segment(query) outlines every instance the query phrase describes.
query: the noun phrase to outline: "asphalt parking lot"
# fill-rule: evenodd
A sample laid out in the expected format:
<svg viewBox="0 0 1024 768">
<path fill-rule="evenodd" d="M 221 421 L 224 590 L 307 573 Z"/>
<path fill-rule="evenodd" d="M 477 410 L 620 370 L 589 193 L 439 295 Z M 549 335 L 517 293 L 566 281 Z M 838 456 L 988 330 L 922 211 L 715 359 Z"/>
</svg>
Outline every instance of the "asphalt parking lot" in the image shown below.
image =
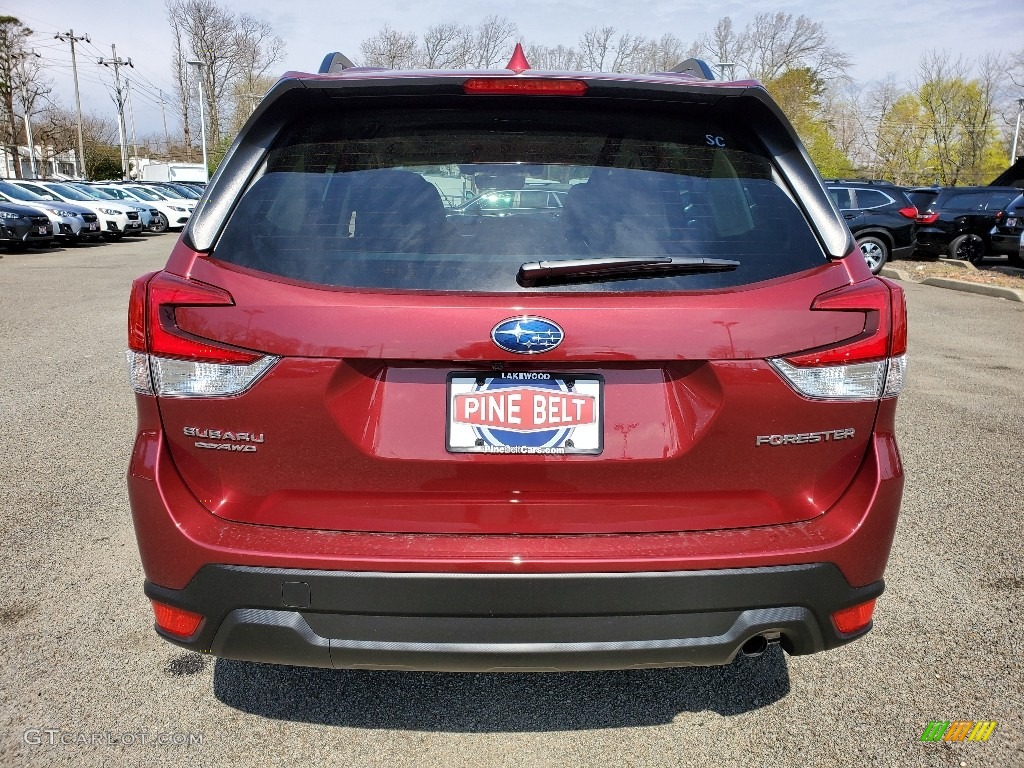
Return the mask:
<svg viewBox="0 0 1024 768">
<path fill-rule="evenodd" d="M 909 383 L 900 404 L 899 430 L 907 477 L 902 518 L 872 634 L 848 647 L 809 657 L 787 658 L 778 648 L 723 668 L 568 674 L 454 674 L 328 671 L 245 664 L 186 653 L 154 635 L 127 506 L 124 473 L 135 426 L 123 355 L 128 288 L 132 277 L 162 266 L 174 238 L 166 235 L 102 246 L 6 255 L 0 260 L 0 528 L 5 584 L 0 593 L 0 639 L 7 660 L 0 670 L 0 765 L 56 765 L 617 766 L 1024 766 L 1024 562 L 1021 519 L 1024 514 L 1024 304 L 918 285 L 906 284 L 911 318 Z M 921 743 L 928 721 L 998 721 L 985 743 Z"/>
</svg>

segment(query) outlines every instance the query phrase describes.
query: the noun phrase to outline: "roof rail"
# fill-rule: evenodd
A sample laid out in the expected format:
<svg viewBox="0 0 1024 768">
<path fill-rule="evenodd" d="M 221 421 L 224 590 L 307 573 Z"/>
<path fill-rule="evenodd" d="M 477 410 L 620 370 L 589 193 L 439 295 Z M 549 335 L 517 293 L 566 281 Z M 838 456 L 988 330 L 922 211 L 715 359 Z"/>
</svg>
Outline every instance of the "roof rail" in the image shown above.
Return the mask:
<svg viewBox="0 0 1024 768">
<path fill-rule="evenodd" d="M 693 57 L 679 63 L 668 71 L 673 73 L 686 74 L 701 79 L 710 81 L 715 79 L 712 71 L 705 61 Z"/>
<path fill-rule="evenodd" d="M 326 55 L 318 71 L 319 74 L 326 74 L 337 73 L 356 66 L 350 59 L 340 52 L 333 52 Z"/>
</svg>

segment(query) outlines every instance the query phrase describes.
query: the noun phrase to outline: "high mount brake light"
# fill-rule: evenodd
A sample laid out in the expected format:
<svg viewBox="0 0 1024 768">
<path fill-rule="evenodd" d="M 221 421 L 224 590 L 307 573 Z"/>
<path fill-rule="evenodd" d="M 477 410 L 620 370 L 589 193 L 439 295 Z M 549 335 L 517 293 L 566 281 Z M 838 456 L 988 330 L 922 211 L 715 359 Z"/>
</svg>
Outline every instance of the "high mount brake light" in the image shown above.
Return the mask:
<svg viewBox="0 0 1024 768">
<path fill-rule="evenodd" d="M 587 92 L 588 86 L 583 81 L 549 78 L 521 78 L 503 77 L 501 78 L 475 78 L 464 81 L 463 87 L 466 94 L 481 95 L 535 95 L 582 96 Z"/>
<path fill-rule="evenodd" d="M 822 349 L 770 360 L 770 364 L 801 394 L 816 399 L 871 400 L 898 395 L 903 387 L 906 369 L 907 327 L 905 297 L 900 286 L 883 279 L 875 278 L 864 282 L 842 287 L 816 297 L 811 306 L 811 311 L 847 311 L 864 313 L 864 330 L 855 337 Z"/>
<path fill-rule="evenodd" d="M 219 344 L 189 334 L 177 327 L 174 313 L 178 306 L 233 306 L 234 302 L 229 293 L 217 287 L 179 277 L 165 272 L 143 275 L 133 282 L 129 303 L 128 354 L 130 384 L 137 393 L 173 396 L 225 396 L 238 394 L 248 388 L 274 364 L 278 358 Z"/>
</svg>

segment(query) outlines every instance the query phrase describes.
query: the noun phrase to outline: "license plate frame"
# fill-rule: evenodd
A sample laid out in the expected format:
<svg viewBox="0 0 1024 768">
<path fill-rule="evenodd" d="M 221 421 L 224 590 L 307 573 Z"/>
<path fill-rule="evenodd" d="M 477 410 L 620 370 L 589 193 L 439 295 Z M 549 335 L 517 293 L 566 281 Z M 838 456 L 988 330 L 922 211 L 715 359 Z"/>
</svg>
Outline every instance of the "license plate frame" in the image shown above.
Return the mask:
<svg viewBox="0 0 1024 768">
<path fill-rule="evenodd" d="M 491 455 L 601 455 L 604 447 L 604 417 L 605 379 L 600 374 L 541 371 L 451 371 L 446 378 L 445 448 L 448 452 Z M 490 413 L 479 416 L 480 408 Z"/>
</svg>

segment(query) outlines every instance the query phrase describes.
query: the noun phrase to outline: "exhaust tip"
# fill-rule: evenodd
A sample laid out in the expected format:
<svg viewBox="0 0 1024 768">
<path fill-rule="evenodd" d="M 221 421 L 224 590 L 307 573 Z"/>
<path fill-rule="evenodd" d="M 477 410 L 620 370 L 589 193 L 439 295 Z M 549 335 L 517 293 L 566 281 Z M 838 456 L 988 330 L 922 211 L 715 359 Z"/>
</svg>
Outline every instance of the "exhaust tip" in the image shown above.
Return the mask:
<svg viewBox="0 0 1024 768">
<path fill-rule="evenodd" d="M 752 657 L 757 657 L 764 653 L 768 647 L 768 640 L 762 635 L 757 635 L 747 640 L 741 647 L 741 651 L 745 656 Z"/>
</svg>

